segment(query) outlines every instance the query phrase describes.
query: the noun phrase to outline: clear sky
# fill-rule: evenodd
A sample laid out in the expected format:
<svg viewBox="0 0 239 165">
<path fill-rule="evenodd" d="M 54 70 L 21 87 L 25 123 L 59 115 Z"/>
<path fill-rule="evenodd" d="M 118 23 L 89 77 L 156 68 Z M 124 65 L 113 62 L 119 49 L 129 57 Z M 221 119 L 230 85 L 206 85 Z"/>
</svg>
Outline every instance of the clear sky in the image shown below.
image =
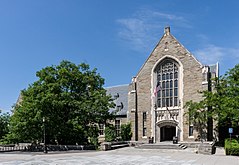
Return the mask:
<svg viewBox="0 0 239 165">
<path fill-rule="evenodd" d="M 105 87 L 130 83 L 132 77 L 135 76 L 162 36 L 165 26 L 170 26 L 172 34 L 200 61 L 204 64 L 211 64 L 219 62 L 221 74 L 233 67 L 239 62 L 239 0 L 233 0 L 136 0 L 27 0 L 0 0 L 0 103 L 0 109 L 8 112 L 16 101 L 21 90 L 28 87 L 28 85 L 37 80 L 35 73 L 45 67 L 52 65 L 58 65 L 61 60 L 68 60 L 76 64 L 83 62 L 90 64 L 91 68 L 97 68 L 102 77 L 105 78 Z"/>
</svg>

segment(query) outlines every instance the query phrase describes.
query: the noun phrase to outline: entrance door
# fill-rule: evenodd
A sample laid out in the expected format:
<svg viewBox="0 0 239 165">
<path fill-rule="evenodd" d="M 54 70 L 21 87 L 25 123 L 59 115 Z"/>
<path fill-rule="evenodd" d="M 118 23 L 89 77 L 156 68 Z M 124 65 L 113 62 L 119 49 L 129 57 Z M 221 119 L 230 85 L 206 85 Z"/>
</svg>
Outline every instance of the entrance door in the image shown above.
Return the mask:
<svg viewBox="0 0 239 165">
<path fill-rule="evenodd" d="M 176 127 L 172 126 L 164 126 L 160 128 L 160 141 L 172 141 L 174 136 L 176 136 Z"/>
</svg>

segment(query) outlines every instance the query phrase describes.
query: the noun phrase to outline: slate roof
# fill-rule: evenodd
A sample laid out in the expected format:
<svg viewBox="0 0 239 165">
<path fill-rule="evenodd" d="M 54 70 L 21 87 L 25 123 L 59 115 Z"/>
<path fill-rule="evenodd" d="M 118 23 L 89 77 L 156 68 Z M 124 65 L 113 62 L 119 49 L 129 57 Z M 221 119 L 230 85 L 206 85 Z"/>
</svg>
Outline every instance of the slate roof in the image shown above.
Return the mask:
<svg viewBox="0 0 239 165">
<path fill-rule="evenodd" d="M 118 115 L 127 115 L 128 105 L 128 85 L 120 85 L 118 86 L 106 87 L 105 89 L 107 90 L 107 94 L 112 96 L 113 100 L 114 98 L 114 104 L 115 102 L 116 106 L 115 108 L 112 108 L 109 110 L 110 112 L 119 111 L 115 114 Z"/>
</svg>

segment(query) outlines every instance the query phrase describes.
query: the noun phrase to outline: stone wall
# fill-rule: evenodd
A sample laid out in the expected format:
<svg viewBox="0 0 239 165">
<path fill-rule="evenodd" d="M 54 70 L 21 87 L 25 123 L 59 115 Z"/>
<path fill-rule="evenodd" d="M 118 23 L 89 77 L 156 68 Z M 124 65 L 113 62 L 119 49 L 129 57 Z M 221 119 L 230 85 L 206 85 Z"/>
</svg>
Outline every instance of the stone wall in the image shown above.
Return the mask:
<svg viewBox="0 0 239 165">
<path fill-rule="evenodd" d="M 132 125 L 132 130 L 135 136 L 135 121 L 136 121 L 133 109 L 137 110 L 138 118 L 138 136 L 139 140 L 144 140 L 142 134 L 143 130 L 142 120 L 143 120 L 142 116 L 143 112 L 147 112 L 147 137 L 152 137 L 154 128 L 152 116 L 153 116 L 154 107 L 152 99 L 153 99 L 153 92 L 155 84 L 154 79 L 154 73 L 153 71 L 157 64 L 165 58 L 171 58 L 178 62 L 180 66 L 180 80 L 179 84 L 180 86 L 180 90 L 179 94 L 181 101 L 180 110 L 179 125 L 182 129 L 183 137 L 182 135 L 181 140 L 189 140 L 188 129 L 188 121 L 186 116 L 184 116 L 185 111 L 183 107 L 188 100 L 198 101 L 202 99 L 198 91 L 203 89 L 202 82 L 202 65 L 193 57 L 191 53 L 186 50 L 171 34 L 169 29 L 166 29 L 164 34 L 160 41 L 155 48 L 138 73 L 136 77 L 137 90 L 137 108 L 135 108 L 135 93 L 129 93 L 129 108 L 128 108 L 131 112 L 130 118 Z M 131 84 L 129 90 L 130 92 L 134 88 L 134 84 Z M 135 141 L 135 138 L 131 139 Z"/>
</svg>

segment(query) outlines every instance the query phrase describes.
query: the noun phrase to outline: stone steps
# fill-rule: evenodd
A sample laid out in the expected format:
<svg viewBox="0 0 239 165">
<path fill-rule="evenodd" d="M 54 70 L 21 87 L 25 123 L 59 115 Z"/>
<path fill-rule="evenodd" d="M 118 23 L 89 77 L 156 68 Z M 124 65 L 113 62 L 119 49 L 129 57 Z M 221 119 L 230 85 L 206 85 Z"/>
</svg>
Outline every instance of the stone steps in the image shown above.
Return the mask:
<svg viewBox="0 0 239 165">
<path fill-rule="evenodd" d="M 163 143 L 146 144 L 144 144 L 137 146 L 136 147 L 136 148 L 143 149 L 172 149 L 179 150 L 183 150 L 187 148 L 185 145 L 181 144 L 175 144 L 165 143 L 161 142 Z"/>
</svg>

